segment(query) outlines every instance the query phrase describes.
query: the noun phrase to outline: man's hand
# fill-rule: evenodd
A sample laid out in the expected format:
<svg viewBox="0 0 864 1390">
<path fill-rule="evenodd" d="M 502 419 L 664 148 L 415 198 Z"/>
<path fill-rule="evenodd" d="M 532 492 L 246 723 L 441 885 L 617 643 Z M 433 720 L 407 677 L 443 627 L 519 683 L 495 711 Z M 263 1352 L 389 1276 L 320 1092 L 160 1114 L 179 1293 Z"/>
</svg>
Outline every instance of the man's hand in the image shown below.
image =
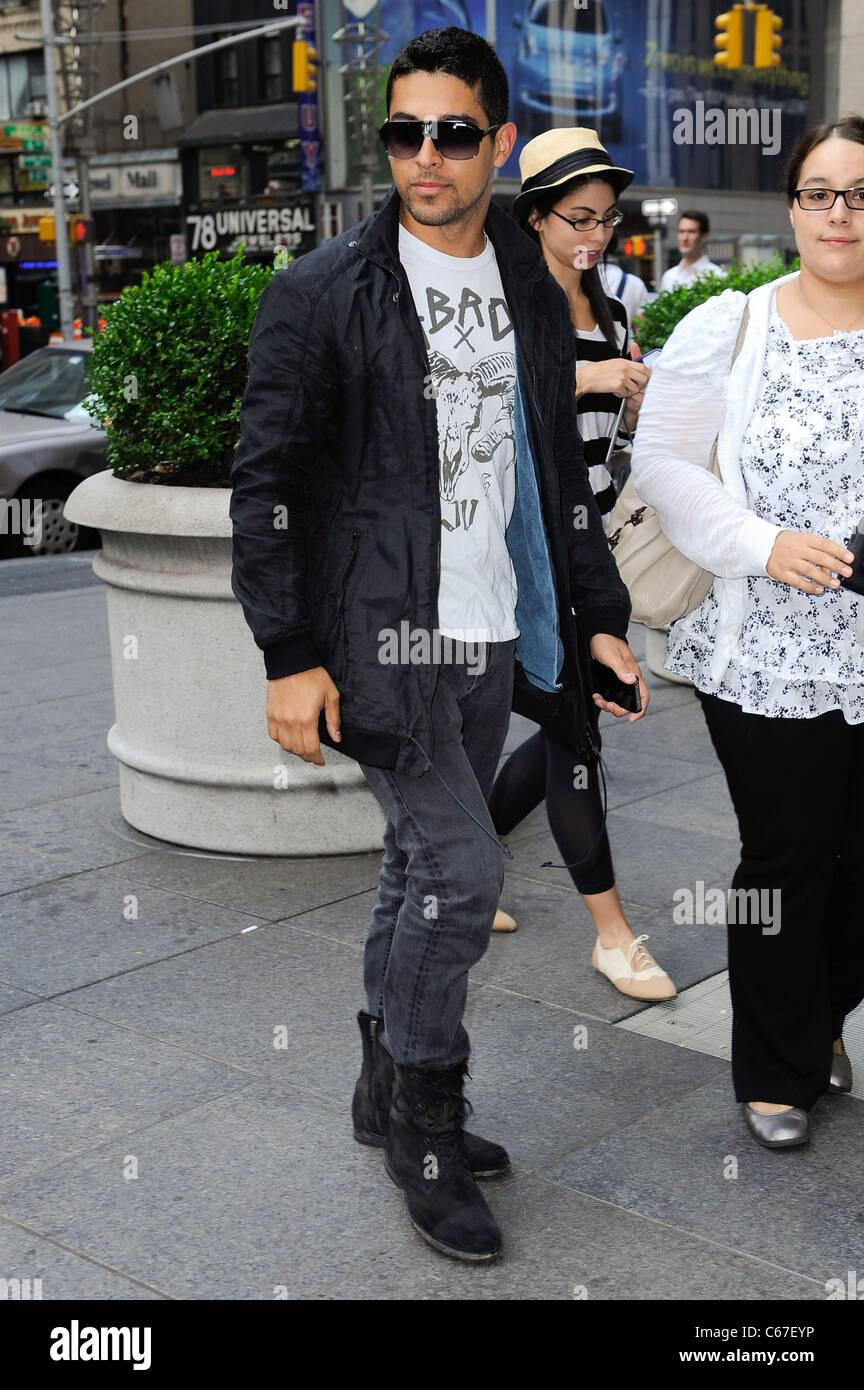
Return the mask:
<svg viewBox="0 0 864 1390">
<path fill-rule="evenodd" d="M 628 711 L 616 704 L 605 701 L 597 692 L 592 693 L 596 707 L 619 717 L 629 715 L 629 722 L 634 722 L 642 718 L 647 711 L 650 695 L 642 677 L 641 669 L 626 642 L 609 634 L 596 634 L 590 641 L 591 654 L 599 662 L 609 667 L 619 678 L 628 683 L 633 683 L 638 678 L 642 705 L 641 711 L 637 712 Z"/>
<path fill-rule="evenodd" d="M 822 594 L 826 587 L 835 589 L 840 586 L 836 575 L 847 577 L 852 573 L 850 565 L 854 557 L 845 546 L 826 538 L 806 532 L 783 530 L 777 536 L 766 566 L 766 573 L 774 579 L 810 594 Z"/>
<path fill-rule="evenodd" d="M 318 734 L 319 715 L 322 708 L 326 710 L 326 725 L 331 738 L 336 742 L 341 741 L 339 692 L 325 668 L 320 666 L 294 675 L 268 681 L 266 715 L 269 736 L 287 751 L 318 765 L 325 765 Z"/>
</svg>

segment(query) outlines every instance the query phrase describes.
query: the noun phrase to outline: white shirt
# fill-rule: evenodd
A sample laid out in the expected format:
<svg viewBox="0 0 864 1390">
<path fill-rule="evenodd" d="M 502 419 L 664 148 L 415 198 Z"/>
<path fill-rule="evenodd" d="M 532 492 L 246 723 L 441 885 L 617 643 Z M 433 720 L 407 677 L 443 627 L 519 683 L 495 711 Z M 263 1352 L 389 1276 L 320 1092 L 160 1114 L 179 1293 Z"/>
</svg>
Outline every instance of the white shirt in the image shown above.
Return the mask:
<svg viewBox="0 0 864 1390">
<path fill-rule="evenodd" d="M 689 267 L 683 259 L 676 265 L 665 272 L 661 280 L 660 291 L 672 290 L 680 286 L 691 286 L 698 277 L 711 273 L 725 274 L 724 269 L 713 262 L 705 254 Z"/>
<path fill-rule="evenodd" d="M 639 277 L 625 272 L 616 264 L 600 263 L 599 268 L 600 278 L 607 294 L 621 301 L 627 314 L 628 328 L 632 331 L 633 320 L 639 313 L 650 296 L 648 288 Z M 625 276 L 623 286 L 621 282 L 622 272 Z"/>
<path fill-rule="evenodd" d="M 453 257 L 431 247 L 399 225 L 399 251 L 425 337 L 437 407 L 439 444 L 439 481 L 442 515 L 438 617 L 440 633 L 464 642 L 504 642 L 520 635 L 515 620 L 517 584 L 505 537 L 515 502 L 515 449 L 513 419 L 515 352 L 513 329 L 492 244 L 488 242 L 479 257 Z"/>
<path fill-rule="evenodd" d="M 770 306 L 777 287 L 793 277 L 788 276 L 756 288 L 749 296 L 730 288 L 700 304 L 680 321 L 654 363 L 635 437 L 631 465 L 634 486 L 639 496 L 656 510 L 664 533 L 682 553 L 720 578 L 713 585 L 719 606 L 716 642 L 711 661 L 711 676 L 719 681 L 736 650 L 737 635 L 744 617 L 747 593 L 746 576 L 764 574 L 776 538 L 782 528 L 757 516 L 749 507 L 740 460 L 741 444 L 755 407 L 765 357 Z M 748 330 L 736 363 L 729 369 L 747 298 L 751 307 Z M 711 447 L 717 437 L 720 479 L 707 471 Z"/>
<path fill-rule="evenodd" d="M 759 398 L 742 442 L 741 463 L 749 504 L 756 513 L 785 529 L 810 532 L 846 543 L 864 512 L 864 331 L 797 341 L 779 315 L 772 305 Z M 845 588 L 813 595 L 762 575 L 748 576 L 746 610 L 737 641 L 737 650 L 720 681 L 713 680 L 710 667 L 719 608 L 713 589 L 695 610 L 671 625 L 664 664 L 702 690 L 738 704 L 746 712 L 774 718 L 813 718 L 840 708 L 848 724 L 864 723 L 864 649 L 855 639 L 857 609 L 864 600 Z"/>
</svg>

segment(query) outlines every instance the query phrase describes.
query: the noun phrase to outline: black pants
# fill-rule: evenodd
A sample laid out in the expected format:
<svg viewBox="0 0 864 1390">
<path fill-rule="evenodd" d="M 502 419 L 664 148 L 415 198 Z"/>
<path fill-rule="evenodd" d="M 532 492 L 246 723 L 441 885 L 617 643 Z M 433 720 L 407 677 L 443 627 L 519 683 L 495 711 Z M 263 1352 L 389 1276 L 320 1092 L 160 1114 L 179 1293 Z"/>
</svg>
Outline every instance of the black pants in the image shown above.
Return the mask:
<svg viewBox="0 0 864 1390">
<path fill-rule="evenodd" d="M 697 691 L 713 743 L 725 771 L 739 824 L 743 853 L 731 887 L 764 891 L 763 900 L 779 890 L 779 931 L 760 918 L 733 921 L 727 912 L 730 983 L 733 1008 L 732 1068 L 736 1099 L 811 1107 L 828 1085 L 833 1040 L 841 1036 L 844 1020 L 864 997 L 864 724 L 848 725 L 839 709 L 814 718 L 771 718 L 743 712 L 738 704 Z"/>
<path fill-rule="evenodd" d="M 497 835 L 505 836 L 545 799 L 549 824 L 565 866 L 577 865 L 569 871 L 581 894 L 600 894 L 614 887 L 615 881 L 608 836 L 604 826 L 597 763 L 581 764 L 572 750 L 542 729 L 513 752 L 499 772 L 489 798 L 489 808 Z"/>
</svg>

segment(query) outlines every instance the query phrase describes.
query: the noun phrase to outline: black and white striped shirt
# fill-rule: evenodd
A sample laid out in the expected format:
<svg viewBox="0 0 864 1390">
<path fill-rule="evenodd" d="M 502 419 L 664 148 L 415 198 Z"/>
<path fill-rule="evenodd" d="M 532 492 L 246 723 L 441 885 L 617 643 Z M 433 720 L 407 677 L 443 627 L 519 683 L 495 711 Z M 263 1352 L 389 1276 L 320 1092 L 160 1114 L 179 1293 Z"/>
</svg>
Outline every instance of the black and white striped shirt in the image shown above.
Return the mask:
<svg viewBox="0 0 864 1390">
<path fill-rule="evenodd" d="M 579 428 L 582 439 L 591 488 L 604 521 L 615 504 L 616 495 L 611 476 L 605 464 L 610 440 L 622 399 L 611 393 L 587 393 L 578 398 L 577 404 Z M 577 370 L 590 363 L 606 361 L 618 356 L 629 357 L 626 310 L 618 299 L 607 296 L 620 346 L 618 353 L 609 344 L 598 325 L 590 332 L 577 332 Z M 626 448 L 628 441 L 623 430 L 616 441 L 616 448 Z"/>
</svg>

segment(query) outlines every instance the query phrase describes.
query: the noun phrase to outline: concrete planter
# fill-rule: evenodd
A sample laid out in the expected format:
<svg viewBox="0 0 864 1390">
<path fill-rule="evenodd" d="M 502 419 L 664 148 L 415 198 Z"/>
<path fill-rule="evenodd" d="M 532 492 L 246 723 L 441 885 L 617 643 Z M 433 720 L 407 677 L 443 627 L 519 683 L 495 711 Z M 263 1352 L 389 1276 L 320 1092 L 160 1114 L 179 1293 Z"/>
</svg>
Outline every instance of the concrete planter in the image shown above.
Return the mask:
<svg viewBox="0 0 864 1390">
<path fill-rule="evenodd" d="M 93 561 L 94 571 L 106 584 L 116 719 L 106 740 L 120 767 L 121 812 L 130 825 L 156 838 L 212 851 L 299 856 L 361 852 L 380 848 L 384 818 L 355 761 L 325 748 L 325 768 L 310 765 L 280 749 L 268 736 L 265 717 L 266 679 L 263 660 L 230 587 L 231 547 L 230 490 L 128 483 L 108 470 L 82 481 L 65 504 L 68 519 L 100 529 L 103 547 Z"/>
</svg>

